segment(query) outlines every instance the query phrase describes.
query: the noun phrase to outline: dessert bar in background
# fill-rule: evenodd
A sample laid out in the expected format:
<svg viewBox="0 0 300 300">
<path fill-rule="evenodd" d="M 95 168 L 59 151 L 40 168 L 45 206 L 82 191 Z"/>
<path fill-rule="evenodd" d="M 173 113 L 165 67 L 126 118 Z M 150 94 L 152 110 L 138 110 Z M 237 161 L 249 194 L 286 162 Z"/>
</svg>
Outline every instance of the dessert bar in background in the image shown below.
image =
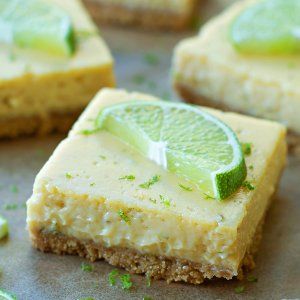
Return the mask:
<svg viewBox="0 0 300 300">
<path fill-rule="evenodd" d="M 0 138 L 7 137 L 14 137 L 26 134 L 43 134 L 53 131 L 66 132 L 83 109 L 101 87 L 114 87 L 113 60 L 107 47 L 99 35 L 96 27 L 87 13 L 80 0 L 67 0 L 63 1 L 51 0 L 47 3 L 55 5 L 67 13 L 72 20 L 75 39 L 75 51 L 68 56 L 54 55 L 33 49 L 26 49 L 6 43 L 0 43 L 0 59 L 1 63 L 0 74 Z M 30 35 L 27 42 L 31 40 Z"/>
<path fill-rule="evenodd" d="M 281 33 L 271 41 L 257 41 L 253 37 L 253 41 L 245 42 L 241 46 L 235 45 L 230 36 L 233 24 L 240 15 L 244 13 L 241 18 L 245 19 L 246 15 L 254 12 L 261 7 L 253 7 L 267 1 L 264 5 L 284 5 L 283 1 L 270 1 L 246 0 L 234 4 L 218 16 L 209 21 L 200 31 L 196 37 L 188 38 L 180 42 L 176 48 L 173 60 L 173 82 L 176 89 L 185 100 L 198 104 L 202 104 L 227 110 L 232 110 L 280 122 L 288 127 L 293 134 L 300 135 L 300 122 L 299 118 L 300 112 L 300 88 L 299 84 L 300 76 L 300 59 L 288 45 L 297 49 L 297 43 L 292 41 L 287 29 L 286 37 L 291 43 L 283 43 Z M 250 28 L 240 27 L 235 29 L 236 38 L 240 38 L 242 44 L 245 32 L 254 35 L 260 32 L 259 28 L 253 27 L 257 31 L 253 33 Z M 261 13 L 262 17 L 259 21 L 263 23 L 264 16 L 271 18 L 271 14 L 276 12 L 265 11 Z M 287 19 L 285 28 L 289 28 L 290 23 Z M 242 34 L 236 31 L 243 29 Z M 254 24 L 256 20 L 251 17 L 251 19 Z M 276 30 L 269 34 L 276 34 Z M 282 9 L 280 13 L 287 11 Z"/>
</svg>

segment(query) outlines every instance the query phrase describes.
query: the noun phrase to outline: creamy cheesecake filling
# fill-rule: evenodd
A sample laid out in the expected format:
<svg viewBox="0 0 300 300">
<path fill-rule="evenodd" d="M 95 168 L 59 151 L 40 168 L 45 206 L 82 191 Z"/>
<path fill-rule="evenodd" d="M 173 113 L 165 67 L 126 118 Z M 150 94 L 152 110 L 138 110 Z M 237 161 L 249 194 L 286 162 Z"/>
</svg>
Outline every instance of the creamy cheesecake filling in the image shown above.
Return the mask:
<svg viewBox="0 0 300 300">
<path fill-rule="evenodd" d="M 285 145 L 283 139 L 274 149 L 272 156 L 268 160 L 268 166 L 261 182 L 257 187 L 248 208 L 248 214 L 244 218 L 237 231 L 221 224 L 223 220 L 202 225 L 192 220 L 188 220 L 173 214 L 162 214 L 154 210 L 143 211 L 128 207 L 121 201 L 116 201 L 85 195 L 80 195 L 69 192 L 63 192 L 45 181 L 28 202 L 28 216 L 27 220 L 30 231 L 43 230 L 47 232 L 56 232 L 85 241 L 92 241 L 106 247 L 116 246 L 138 250 L 142 253 L 147 253 L 185 259 L 204 265 L 213 265 L 219 270 L 228 270 L 237 276 L 238 269 L 247 249 L 251 246 L 257 225 L 262 219 L 269 203 L 271 195 L 273 194 L 285 160 Z M 120 209 L 129 218 L 128 222 L 124 221 L 119 214 Z"/>
<path fill-rule="evenodd" d="M 116 246 L 135 249 L 143 253 L 148 253 L 170 257 L 176 257 L 207 265 L 212 264 L 224 269 L 237 270 L 237 265 L 235 249 L 235 234 L 221 233 L 217 223 L 207 227 L 187 221 L 175 216 L 164 216 L 156 212 L 144 212 L 124 208 L 124 212 L 130 220 L 127 224 L 119 215 L 120 206 L 115 203 L 108 203 L 103 199 L 92 199 L 85 196 L 61 194 L 57 189 L 47 190 L 47 184 L 45 189 L 34 195 L 28 202 L 28 225 L 30 231 L 41 230 L 56 232 L 85 241 L 89 240 L 107 247 Z"/>
<path fill-rule="evenodd" d="M 25 77 L 0 83 L 0 120 L 5 120 L 9 121 L 17 117 L 46 116 L 52 113 L 70 113 L 81 110 L 86 105 L 87 101 L 93 97 L 100 87 L 112 86 L 114 83 L 114 79 L 111 65 L 107 65 L 99 66 L 60 73 L 56 73 L 40 76 L 29 74 Z M 33 88 L 28 88 L 29 85 Z"/>
</svg>

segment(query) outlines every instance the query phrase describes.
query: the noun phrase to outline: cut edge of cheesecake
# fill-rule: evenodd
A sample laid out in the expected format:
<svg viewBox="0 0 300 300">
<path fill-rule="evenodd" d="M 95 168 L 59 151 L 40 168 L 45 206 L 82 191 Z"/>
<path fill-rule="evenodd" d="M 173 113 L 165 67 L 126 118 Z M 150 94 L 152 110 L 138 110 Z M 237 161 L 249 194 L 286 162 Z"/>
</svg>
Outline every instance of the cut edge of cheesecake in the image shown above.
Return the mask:
<svg viewBox="0 0 300 300">
<path fill-rule="evenodd" d="M 249 245 L 238 270 L 238 274 L 234 274 L 231 270 L 223 270 L 225 269 L 216 270 L 214 266 L 208 265 L 204 265 L 187 260 L 173 257 L 160 256 L 142 253 L 133 249 L 118 247 L 106 247 L 101 244 L 97 244 L 92 241 L 85 241 L 58 233 L 53 234 L 49 232 L 40 230 L 34 231 L 30 231 L 30 236 L 33 247 L 45 253 L 54 253 L 60 255 L 76 255 L 86 258 L 92 262 L 99 260 L 104 260 L 113 266 L 121 267 L 133 274 L 144 274 L 156 280 L 164 279 L 168 282 L 184 282 L 192 284 L 201 284 L 207 279 L 212 279 L 213 277 L 222 278 L 229 280 L 236 276 L 241 281 L 244 276 L 244 272 L 248 272 L 255 268 L 255 263 L 254 256 L 258 250 L 262 237 L 263 225 L 265 221 L 265 215 L 257 227 L 251 244 Z"/>
<path fill-rule="evenodd" d="M 185 30 L 191 27 L 193 18 L 196 10 L 196 1 L 191 6 L 189 10 L 182 13 L 175 12 L 170 10 L 156 10 L 152 9 L 128 7 L 125 5 L 110 4 L 95 0 L 84 0 L 91 13 L 91 14 L 96 21 L 102 24 L 111 24 L 131 26 L 140 26 L 145 29 L 156 30 L 162 29 L 165 30 L 178 31 Z"/>
<path fill-rule="evenodd" d="M 255 226 L 246 245 L 242 246 L 245 242 L 241 237 L 250 233 L 247 230 L 250 216 L 253 212 L 248 216 L 244 216 L 237 229 L 236 247 L 243 248 L 237 269 L 227 268 L 223 265 L 212 265 L 205 263 L 194 262 L 190 260 L 181 258 L 161 255 L 155 255 L 145 252 L 139 252 L 137 249 L 120 247 L 116 246 L 112 247 L 108 247 L 101 243 L 96 243 L 92 240 L 86 239 L 79 239 L 72 236 L 68 236 L 63 233 L 58 231 L 54 233 L 48 230 L 47 226 L 42 227 L 36 226 L 35 222 L 29 224 L 29 230 L 33 246 L 44 252 L 53 252 L 59 254 L 77 254 L 91 260 L 104 259 L 113 265 L 123 267 L 133 273 L 146 273 L 150 276 L 157 279 L 161 278 L 170 281 L 182 281 L 197 284 L 201 283 L 206 278 L 216 277 L 230 279 L 236 276 L 241 277 L 243 272 L 243 268 L 250 269 L 254 267 L 253 255 L 256 251 L 261 237 L 261 230 L 267 209 L 271 202 L 272 195 L 276 190 L 275 186 L 278 184 L 284 165 L 286 150 L 284 138 L 284 131 L 282 126 L 277 125 L 278 129 L 282 127 L 278 133 L 278 140 L 272 149 L 272 158 L 268 159 L 268 163 L 262 176 L 263 178 L 256 187 L 254 192 L 259 196 L 253 203 L 260 202 L 262 196 L 265 199 L 261 215 L 255 222 Z M 72 139 L 77 139 L 80 130 L 88 124 L 84 122 L 89 116 L 90 112 L 95 110 L 94 107 L 100 94 L 105 98 L 106 104 L 109 99 L 108 95 L 114 91 L 110 89 L 105 89 L 100 92 L 90 104 L 74 126 L 69 135 Z M 70 199 L 72 194 L 66 194 L 55 187 L 56 199 L 58 199 L 57 205 L 65 199 Z M 52 189 L 47 182 L 40 181 L 47 174 L 43 174 L 39 180 L 42 185 L 46 184 L 46 199 L 51 193 Z M 117 95 L 124 95 L 137 97 L 137 95 L 144 96 L 141 94 L 128 94 L 124 91 L 118 91 Z M 40 201 L 33 195 L 29 201 L 33 202 Z M 154 100 L 152 96 L 145 95 L 144 99 Z M 276 170 L 269 173 L 271 166 Z M 266 121 L 257 120 L 262 123 L 270 123 Z M 33 189 L 38 193 L 42 190 Z M 249 116 L 243 118 L 252 119 Z M 106 200 L 102 198 L 101 203 Z M 82 199 L 87 199 L 84 195 Z M 273 160 L 275 155 L 277 159 Z M 90 201 L 93 197 L 91 194 Z"/>
</svg>

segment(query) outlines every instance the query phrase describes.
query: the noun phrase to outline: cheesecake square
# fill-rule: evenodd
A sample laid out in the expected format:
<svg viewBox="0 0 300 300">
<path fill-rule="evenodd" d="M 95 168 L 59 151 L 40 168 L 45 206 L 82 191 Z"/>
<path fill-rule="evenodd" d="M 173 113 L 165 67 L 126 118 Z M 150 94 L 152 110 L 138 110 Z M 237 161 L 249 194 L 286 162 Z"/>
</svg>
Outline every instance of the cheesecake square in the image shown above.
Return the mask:
<svg viewBox="0 0 300 300">
<path fill-rule="evenodd" d="M 173 82 L 176 89 L 185 100 L 198 104 L 202 104 L 218 108 L 235 111 L 280 122 L 288 127 L 292 133 L 300 134 L 300 123 L 299 119 L 300 109 L 300 88 L 299 84 L 300 76 L 300 57 L 296 55 L 273 56 L 261 55 L 247 55 L 239 53 L 230 42 L 229 29 L 234 19 L 248 7 L 261 0 L 246 0 L 235 3 L 221 14 L 210 21 L 202 28 L 197 36 L 183 40 L 176 46 L 173 61 Z"/>
<path fill-rule="evenodd" d="M 91 20 L 80 0 L 49 0 L 54 4 L 58 5 L 70 15 L 75 29 L 76 43 L 75 53 L 69 57 L 58 57 L 35 51 L 16 48 L 0 43 L 0 138 L 8 137 L 9 138 L 26 134 L 44 134 L 53 131 L 67 131 L 83 109 L 101 87 L 114 87 L 113 60 L 107 47 L 99 35 L 96 27 Z"/>
<path fill-rule="evenodd" d="M 165 279 L 169 281 L 183 281 L 199 285 L 207 278 L 216 277 L 230 279 L 236 276 L 241 276 L 243 268 L 250 268 L 254 266 L 253 255 L 257 248 L 265 215 L 275 191 L 286 160 L 285 128 L 277 123 L 211 109 L 203 108 L 224 122 L 236 132 L 240 141 L 244 143 L 251 143 L 251 154 L 246 157 L 250 190 L 243 186 L 231 197 L 223 201 L 219 201 L 205 197 L 197 190 L 187 191 L 182 188 L 187 182 L 144 157 L 108 132 L 94 130 L 94 121 L 100 110 L 109 105 L 131 100 L 160 100 L 151 96 L 134 92 L 130 93 L 123 90 L 103 89 L 88 106 L 65 140 L 61 142 L 49 160 L 37 176 L 34 184 L 33 193 L 27 204 L 27 223 L 33 246 L 42 251 L 60 254 L 77 254 L 92 260 L 104 259 L 113 265 L 122 267 L 133 273 L 145 273 L 155 279 Z M 150 187 L 144 188 L 149 179 L 154 183 Z"/>
<path fill-rule="evenodd" d="M 85 0 L 94 18 L 101 23 L 108 23 L 139 26 L 150 29 L 182 30 L 189 27 L 192 23 L 193 17 L 196 11 L 197 0 L 171 0 L 173 1 L 161 0 L 156 1 L 150 0 Z"/>
</svg>

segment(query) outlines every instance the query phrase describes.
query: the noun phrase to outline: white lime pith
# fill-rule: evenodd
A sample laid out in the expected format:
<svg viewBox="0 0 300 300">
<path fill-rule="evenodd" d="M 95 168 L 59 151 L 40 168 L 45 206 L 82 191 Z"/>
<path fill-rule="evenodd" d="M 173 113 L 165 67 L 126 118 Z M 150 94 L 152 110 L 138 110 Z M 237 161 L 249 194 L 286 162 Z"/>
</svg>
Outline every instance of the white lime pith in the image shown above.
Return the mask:
<svg viewBox="0 0 300 300">
<path fill-rule="evenodd" d="M 54 55 L 71 55 L 74 51 L 75 44 L 74 33 L 70 17 L 66 12 L 59 7 L 44 0 L 0 0 L 0 42 L 12 44 L 24 48 L 29 48 L 42 51 Z"/>
<path fill-rule="evenodd" d="M 246 176 L 246 168 L 241 146 L 234 132 L 226 125 L 218 119 L 196 107 L 179 103 L 169 103 L 161 101 L 132 101 L 114 105 L 105 108 L 100 112 L 96 122 L 98 127 L 108 131 L 137 150 L 149 159 L 160 165 L 165 169 L 182 177 L 194 184 L 204 193 L 211 197 L 219 199 L 227 198 L 241 186 Z"/>
</svg>

